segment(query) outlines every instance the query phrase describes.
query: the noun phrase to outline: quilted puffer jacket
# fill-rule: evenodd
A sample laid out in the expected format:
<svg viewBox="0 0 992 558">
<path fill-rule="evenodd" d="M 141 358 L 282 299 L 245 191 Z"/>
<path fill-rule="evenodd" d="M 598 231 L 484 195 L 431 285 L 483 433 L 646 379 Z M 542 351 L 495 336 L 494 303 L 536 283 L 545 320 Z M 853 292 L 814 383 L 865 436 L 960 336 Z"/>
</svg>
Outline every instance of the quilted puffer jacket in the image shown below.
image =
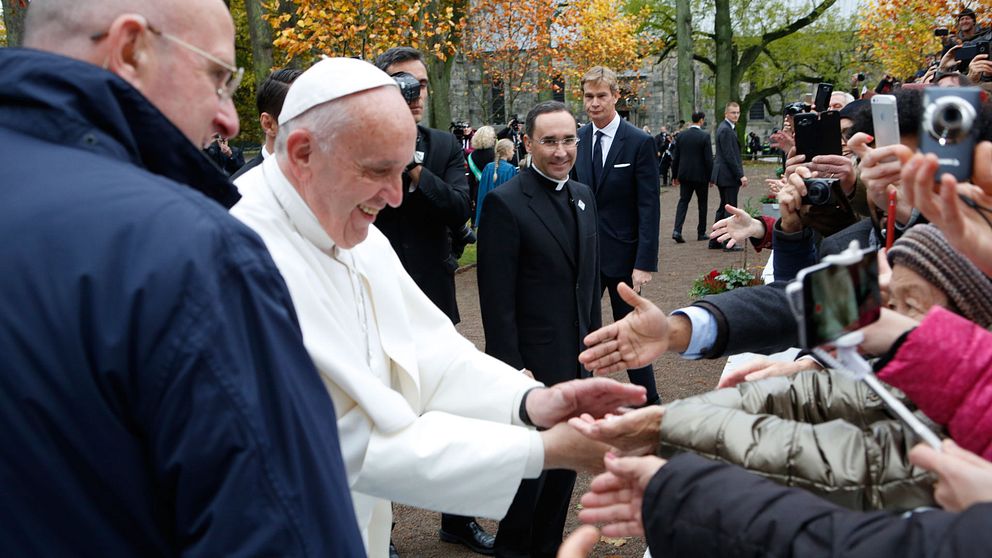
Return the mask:
<svg viewBox="0 0 992 558">
<path fill-rule="evenodd" d="M 662 421 L 661 454 L 666 457 L 681 451 L 690 451 L 708 458 L 738 465 L 785 485 L 802 487 L 844 507 L 860 510 L 885 509 L 907 509 L 934 504 L 932 497 L 932 479 L 927 472 L 908 463 L 908 450 L 919 441 L 867 386 L 841 373 L 806 371 L 791 377 L 777 377 L 699 395 L 669 404 Z M 917 413 L 926 423 L 933 424 L 924 415 Z"/>
</svg>

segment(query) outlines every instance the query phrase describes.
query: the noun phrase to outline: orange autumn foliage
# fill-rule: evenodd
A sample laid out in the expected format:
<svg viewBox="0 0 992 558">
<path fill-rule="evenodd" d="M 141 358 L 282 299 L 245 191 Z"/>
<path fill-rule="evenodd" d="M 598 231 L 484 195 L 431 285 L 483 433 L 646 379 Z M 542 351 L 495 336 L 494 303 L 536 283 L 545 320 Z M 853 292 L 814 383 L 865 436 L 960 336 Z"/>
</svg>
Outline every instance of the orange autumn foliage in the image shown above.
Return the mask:
<svg viewBox="0 0 992 558">
<path fill-rule="evenodd" d="M 860 14 L 861 24 L 857 33 L 870 56 L 878 60 L 887 73 L 900 77 L 909 77 L 924 66 L 926 56 L 940 51 L 942 46 L 939 38 L 934 36 L 934 28 L 947 26 L 952 34 L 956 31 L 955 15 L 964 7 L 959 0 L 867 0 L 861 5 Z M 966 4 L 978 14 L 977 26 L 988 26 L 992 20 L 992 0 L 975 0 Z"/>
<path fill-rule="evenodd" d="M 464 11 L 465 0 L 293 0 L 290 4 L 296 6 L 295 12 L 280 11 L 275 1 L 267 7 L 269 13 L 265 17 L 274 29 L 274 47 L 288 59 L 297 58 L 309 59 L 319 54 L 353 57 L 370 60 L 392 46 L 412 46 L 443 61 L 457 50 L 457 38 L 464 23 L 464 17 L 457 15 Z"/>
</svg>

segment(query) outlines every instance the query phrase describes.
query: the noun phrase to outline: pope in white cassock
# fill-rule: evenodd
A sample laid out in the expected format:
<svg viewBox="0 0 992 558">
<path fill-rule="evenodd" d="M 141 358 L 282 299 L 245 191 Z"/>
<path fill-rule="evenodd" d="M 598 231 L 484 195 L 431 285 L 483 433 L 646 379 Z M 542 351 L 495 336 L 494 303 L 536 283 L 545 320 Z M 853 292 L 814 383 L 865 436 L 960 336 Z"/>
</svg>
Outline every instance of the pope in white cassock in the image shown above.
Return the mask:
<svg viewBox="0 0 992 558">
<path fill-rule="evenodd" d="M 598 417 L 621 406 L 644 403 L 644 389 L 602 378 L 571 381 L 548 388 L 484 353 L 458 334 L 448 318 L 430 302 L 404 270 L 386 238 L 372 224 L 379 209 L 402 202 L 401 175 L 413 155 L 416 137 L 415 122 L 393 79 L 370 64 L 355 59 L 333 58 L 318 62 L 293 82 L 279 119 L 276 154 L 238 179 L 237 184 L 244 197 L 231 211 L 261 236 L 290 289 L 306 346 L 332 397 L 357 518 L 370 556 L 387 556 L 392 501 L 457 514 L 502 518 L 523 478 L 536 478 L 543 469 L 600 469 L 605 446 L 586 438 L 561 421 L 585 411 Z M 540 433 L 533 426 L 550 428 Z"/>
</svg>

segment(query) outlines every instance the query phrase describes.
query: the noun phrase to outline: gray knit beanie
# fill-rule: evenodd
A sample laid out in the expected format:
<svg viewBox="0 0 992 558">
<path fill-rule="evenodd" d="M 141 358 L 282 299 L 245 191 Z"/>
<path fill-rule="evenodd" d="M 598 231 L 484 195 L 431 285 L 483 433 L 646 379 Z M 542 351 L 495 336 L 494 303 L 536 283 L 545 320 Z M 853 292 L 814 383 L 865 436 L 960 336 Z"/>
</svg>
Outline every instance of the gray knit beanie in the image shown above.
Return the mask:
<svg viewBox="0 0 992 558">
<path fill-rule="evenodd" d="M 932 225 L 926 224 L 915 226 L 906 231 L 893 245 L 887 256 L 891 266 L 903 265 L 913 270 L 946 294 L 953 307 L 948 308 L 986 329 L 992 326 L 992 281 L 972 263 L 949 244 L 940 230 Z"/>
</svg>

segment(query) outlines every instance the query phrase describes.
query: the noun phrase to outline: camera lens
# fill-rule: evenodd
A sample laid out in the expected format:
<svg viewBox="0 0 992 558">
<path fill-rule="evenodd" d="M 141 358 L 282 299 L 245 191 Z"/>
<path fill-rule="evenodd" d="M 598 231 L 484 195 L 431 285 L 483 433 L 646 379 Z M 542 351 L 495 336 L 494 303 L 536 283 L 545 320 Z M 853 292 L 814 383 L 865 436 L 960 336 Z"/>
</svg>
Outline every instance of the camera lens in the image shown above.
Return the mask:
<svg viewBox="0 0 992 558">
<path fill-rule="evenodd" d="M 804 182 L 808 193 L 801 199 L 801 205 L 809 205 L 820 206 L 830 204 L 832 197 L 832 189 L 833 183 L 838 179 L 806 179 Z"/>
<path fill-rule="evenodd" d="M 939 141 L 941 145 L 948 143 L 955 143 L 967 137 L 970 133 L 976 117 L 976 112 L 973 106 L 962 98 L 954 96 L 940 97 L 926 107 L 923 117 L 924 130 Z"/>
</svg>

